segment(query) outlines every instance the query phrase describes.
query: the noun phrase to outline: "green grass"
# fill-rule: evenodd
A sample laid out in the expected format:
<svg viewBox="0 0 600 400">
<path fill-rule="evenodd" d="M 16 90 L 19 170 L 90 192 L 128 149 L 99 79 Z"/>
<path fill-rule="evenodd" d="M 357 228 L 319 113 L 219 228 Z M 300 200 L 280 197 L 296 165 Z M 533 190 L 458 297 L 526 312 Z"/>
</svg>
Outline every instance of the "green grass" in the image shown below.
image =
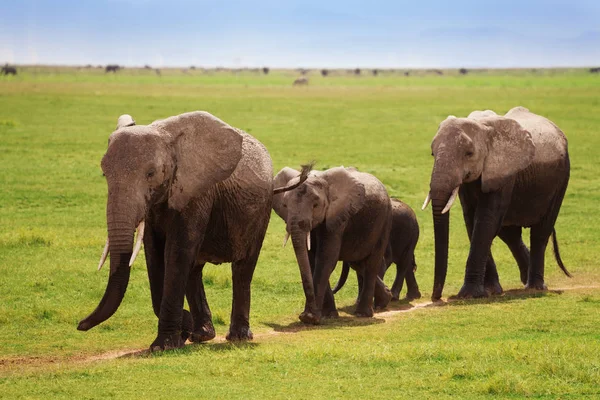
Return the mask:
<svg viewBox="0 0 600 400">
<path fill-rule="evenodd" d="M 400 73 L 356 77 L 340 72 L 325 79 L 311 72 L 309 87 L 290 87 L 297 72 L 275 71 L 266 76 L 246 71 L 238 74 L 166 71 L 159 77 L 149 71 L 127 70 L 112 76 L 97 70 L 31 68 L 21 71 L 17 77 L 0 77 L 0 397 L 104 397 L 327 398 L 522 398 L 597 398 L 600 394 L 600 290 L 598 209 L 600 184 L 598 159 L 600 115 L 600 77 L 582 71 L 476 71 L 464 77 L 447 70 L 442 77 L 420 71 L 407 78 Z M 105 240 L 106 186 L 98 165 L 119 114 L 128 113 L 141 123 L 197 109 L 206 110 L 259 138 L 270 151 L 275 171 L 316 159 L 318 169 L 349 164 L 380 177 L 390 192 L 418 211 L 427 192 L 431 169 L 430 142 L 440 121 L 450 114 L 464 116 L 474 109 L 492 109 L 500 113 L 520 104 L 556 122 L 568 135 L 572 166 L 571 181 L 556 228 L 564 262 L 575 277 L 568 280 L 559 270 L 548 248 L 545 278 L 550 288 L 567 288 L 565 292 L 534 295 L 519 292 L 488 300 L 450 303 L 444 307 L 426 307 L 390 316 L 361 321 L 349 316 L 356 293 L 355 278 L 336 296 L 343 317 L 315 329 L 305 329 L 296 320 L 303 306 L 303 294 L 292 248 L 281 249 L 284 225 L 274 213 L 252 285 L 251 325 L 257 340 L 244 346 L 216 342 L 158 355 L 92 361 L 90 357 L 108 352 L 146 348 L 157 333 L 142 256 L 134 265 L 128 291 L 119 311 L 107 322 L 88 332 L 77 332 L 76 323 L 97 305 L 106 285 L 107 271 L 94 271 Z M 231 297 L 231 279 L 228 265 L 208 266 L 204 278 L 217 332 L 221 339 L 228 329 Z M 468 243 L 459 208 L 451 214 L 449 271 L 444 296 L 456 294 L 462 283 Z M 416 212 L 422 230 L 417 251 L 417 278 L 426 299 L 430 296 L 433 277 L 433 234 L 430 212 Z M 505 245 L 496 242 L 494 254 L 504 289 L 520 289 L 518 270 Z"/>
</svg>

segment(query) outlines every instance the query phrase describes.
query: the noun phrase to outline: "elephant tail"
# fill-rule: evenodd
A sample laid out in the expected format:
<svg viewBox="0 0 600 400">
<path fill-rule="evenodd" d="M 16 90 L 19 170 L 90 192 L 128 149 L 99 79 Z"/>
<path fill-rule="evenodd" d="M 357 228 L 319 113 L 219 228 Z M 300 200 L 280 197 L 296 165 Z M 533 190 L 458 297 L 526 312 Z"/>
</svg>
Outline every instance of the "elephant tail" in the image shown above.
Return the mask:
<svg viewBox="0 0 600 400">
<path fill-rule="evenodd" d="M 339 280 L 338 281 L 332 291 L 333 291 L 334 294 L 338 292 L 344 285 L 345 284 L 349 274 L 350 266 L 348 262 L 343 262 L 342 269 Z"/>
<path fill-rule="evenodd" d="M 566 268 L 561 258 L 559 250 L 558 242 L 556 238 L 556 233 L 554 228 L 553 227 L 552 235 L 554 254 L 556 260 L 560 268 L 565 274 L 567 276 L 571 278 L 572 278 L 572 276 Z"/>
<path fill-rule="evenodd" d="M 301 185 L 307 179 L 310 172 L 314 166 L 315 162 L 312 161 L 309 163 L 301 166 L 301 173 L 299 179 L 299 181 L 293 184 L 283 187 L 276 188 L 272 191 L 274 195 L 286 192 L 294 189 Z"/>
</svg>

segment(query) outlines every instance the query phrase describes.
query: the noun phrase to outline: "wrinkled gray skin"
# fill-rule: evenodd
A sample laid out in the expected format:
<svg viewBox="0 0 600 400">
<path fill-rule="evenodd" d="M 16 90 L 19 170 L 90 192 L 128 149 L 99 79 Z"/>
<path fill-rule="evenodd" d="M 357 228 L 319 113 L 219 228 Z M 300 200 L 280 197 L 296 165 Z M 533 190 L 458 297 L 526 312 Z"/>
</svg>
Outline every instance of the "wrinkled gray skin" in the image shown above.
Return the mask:
<svg viewBox="0 0 600 400">
<path fill-rule="evenodd" d="M 435 159 L 430 184 L 430 196 L 432 205 L 435 237 L 435 274 L 432 300 L 441 298 L 447 270 L 449 213 L 445 212 L 454 189 L 458 190 L 464 218 L 471 245 L 466 267 L 464 284 L 458 294 L 460 298 L 480 297 L 502 293 L 495 264 L 490 249 L 493 240 L 497 235 L 508 245 L 519 266 L 523 283 L 530 289 L 547 290 L 544 280 L 544 256 L 549 237 L 553 235 L 555 257 L 560 267 L 569 276 L 560 258 L 554 227 L 569 180 L 570 166 L 566 138 L 562 131 L 549 120 L 522 107 L 515 107 L 502 117 L 491 111 L 475 111 L 466 118 L 450 117 L 442 122 L 432 144 L 432 153 Z M 531 227 L 531 253 L 522 240 L 521 231 L 523 227 Z"/>
<path fill-rule="evenodd" d="M 396 263 L 396 276 L 391 290 L 392 300 L 399 300 L 400 295 L 405 279 L 407 284 L 407 289 L 406 300 L 420 299 L 421 295 L 415 276 L 416 266 L 414 252 L 419 236 L 419 228 L 416 216 L 414 212 L 408 205 L 397 199 L 390 199 L 392 206 L 392 226 L 389 240 L 385 254 L 383 267 L 378 276 L 382 279 L 392 263 Z M 334 294 L 342 288 L 347 278 L 350 267 L 349 263 L 344 262 L 340 278 L 333 290 Z M 362 277 L 357 273 L 359 284 L 359 294 L 362 284 Z"/>
<path fill-rule="evenodd" d="M 321 317 L 336 317 L 337 310 L 328 280 L 338 261 L 348 261 L 358 269 L 364 278 L 364 283 L 355 312 L 357 316 L 369 317 L 373 316 L 373 301 L 375 296 L 379 307 L 385 307 L 392 297 L 377 275 L 381 269 L 391 226 L 391 205 L 385 187 L 374 176 L 338 166 L 322 172 L 312 172 L 306 181 L 296 189 L 273 197 L 273 209 L 286 223 L 286 230 L 290 235 L 301 274 L 306 300 L 305 309 L 298 318 L 305 323 L 319 324 Z M 298 178 L 299 172 L 287 167 L 279 172 L 274 180 L 276 186 L 292 185 Z M 307 236 L 310 232 L 310 251 L 307 245 Z"/>
<path fill-rule="evenodd" d="M 134 231 L 140 221 L 146 221 L 143 240 L 154 312 L 159 319 L 157 336 L 150 348 L 154 350 L 182 347 L 187 337 L 194 341 L 211 340 L 215 335 L 202 281 L 202 271 L 205 263 L 232 262 L 233 300 L 228 340 L 243 340 L 253 338 L 249 327 L 250 285 L 269 220 L 272 198 L 272 166 L 270 157 L 264 146 L 250 135 L 229 125 L 208 113 L 197 111 L 157 121 L 147 126 L 137 126 L 128 114 L 119 118 L 117 129 L 110 137 L 107 151 L 101 164 L 108 186 L 107 219 L 110 256 L 110 275 L 105 294 L 95 311 L 79 323 L 78 330 L 87 330 L 106 320 L 117 310 L 126 291 L 130 273 L 129 261 L 132 254 Z M 184 296 L 187 296 L 190 312 L 183 310 Z"/>
</svg>

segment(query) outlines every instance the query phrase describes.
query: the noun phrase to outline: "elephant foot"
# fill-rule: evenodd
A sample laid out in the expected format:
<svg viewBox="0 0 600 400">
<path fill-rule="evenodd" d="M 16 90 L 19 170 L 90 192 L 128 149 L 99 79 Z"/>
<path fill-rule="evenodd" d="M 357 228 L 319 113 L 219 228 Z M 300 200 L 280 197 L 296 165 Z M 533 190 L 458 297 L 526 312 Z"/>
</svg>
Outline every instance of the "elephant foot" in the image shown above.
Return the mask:
<svg viewBox="0 0 600 400">
<path fill-rule="evenodd" d="M 406 299 L 406 300 L 410 301 L 413 300 L 420 299 L 422 296 L 419 290 L 415 290 L 417 291 L 411 291 L 407 292 Z"/>
<path fill-rule="evenodd" d="M 459 292 L 456 297 L 461 299 L 489 297 L 488 293 L 485 289 L 483 285 L 471 284 L 467 284 L 465 283 Z"/>
<path fill-rule="evenodd" d="M 175 349 L 184 347 L 185 341 L 182 340 L 182 332 L 178 332 L 173 334 L 159 334 L 150 347 L 150 351 L 154 352 Z"/>
<path fill-rule="evenodd" d="M 320 316 L 317 315 L 311 312 L 303 311 L 299 316 L 300 321 L 301 321 L 306 324 L 318 325 L 320 322 Z"/>
<path fill-rule="evenodd" d="M 536 280 L 531 283 L 529 282 L 525 285 L 525 289 L 529 289 L 541 291 L 546 291 L 549 289 L 543 280 Z"/>
<path fill-rule="evenodd" d="M 503 289 L 498 281 L 495 282 L 485 283 L 485 290 L 491 295 L 500 295 L 503 293 Z"/>
<path fill-rule="evenodd" d="M 355 316 L 361 318 L 369 318 L 373 317 L 374 313 L 373 309 L 369 307 L 364 307 L 366 308 L 357 308 L 355 312 Z"/>
<path fill-rule="evenodd" d="M 216 335 L 214 327 L 211 322 L 208 322 L 199 328 L 197 328 L 191 333 L 190 340 L 195 343 L 199 343 L 207 341 L 214 339 Z"/>
<path fill-rule="evenodd" d="M 253 334 L 248 326 L 237 328 L 231 327 L 227 335 L 226 336 L 226 340 L 231 342 L 248 341 L 253 339 Z"/>
<path fill-rule="evenodd" d="M 393 296 L 391 292 L 387 291 L 385 295 L 375 296 L 374 303 L 374 305 L 375 309 L 382 310 L 380 309 L 385 309 L 390 302 L 392 300 Z"/>
</svg>

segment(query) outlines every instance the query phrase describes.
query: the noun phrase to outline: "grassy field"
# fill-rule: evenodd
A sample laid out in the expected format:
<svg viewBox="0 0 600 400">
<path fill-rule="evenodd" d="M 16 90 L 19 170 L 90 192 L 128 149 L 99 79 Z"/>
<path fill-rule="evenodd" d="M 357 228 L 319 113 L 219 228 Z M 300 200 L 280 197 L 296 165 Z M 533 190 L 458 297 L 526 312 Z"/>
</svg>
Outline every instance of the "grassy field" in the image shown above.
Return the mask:
<svg viewBox="0 0 600 400">
<path fill-rule="evenodd" d="M 527 71 L 475 71 L 465 76 L 447 70 L 442 76 L 418 71 L 407 77 L 400 73 L 357 77 L 341 72 L 325 79 L 313 71 L 308 87 L 291 87 L 296 71 L 274 71 L 267 76 L 247 71 L 238 73 L 167 70 L 160 77 L 151 71 L 126 70 L 112 76 L 97 70 L 27 68 L 14 77 L 0 77 L 0 398 L 161 398 L 165 397 L 236 398 L 598 398 L 600 394 L 600 231 L 597 211 L 600 198 L 600 134 L 600 77 L 583 70 Z M 297 321 L 304 299 L 292 248 L 281 248 L 285 225 L 274 213 L 252 285 L 251 325 L 256 337 L 251 344 L 233 345 L 222 342 L 230 320 L 231 282 L 229 266 L 206 266 L 205 282 L 218 336 L 214 342 L 152 356 L 130 352 L 146 348 L 155 337 L 157 321 L 152 311 L 143 255 L 134 265 L 128 291 L 118 312 L 107 322 L 88 332 L 76 331 L 77 322 L 94 308 L 104 292 L 108 270 L 95 271 L 106 236 L 105 210 L 106 188 L 99 164 L 119 114 L 129 113 L 141 124 L 191 110 L 205 110 L 259 138 L 270 151 L 275 171 L 317 159 L 317 169 L 349 164 L 379 177 L 390 192 L 418 210 L 427 193 L 431 169 L 430 142 L 440 121 L 450 114 L 464 116 L 474 109 L 492 109 L 501 114 L 519 104 L 554 121 L 568 136 L 572 167 L 571 180 L 556 228 L 563 259 L 575 278 L 566 278 L 557 267 L 548 246 L 546 280 L 551 292 L 534 294 L 522 292 L 516 264 L 504 244 L 496 243 L 493 249 L 505 295 L 484 300 L 427 305 L 433 282 L 433 233 L 430 212 L 417 211 L 422 234 L 416 251 L 417 277 L 425 299 L 394 304 L 371 320 L 351 317 L 357 282 L 353 277 L 336 298 L 343 316 L 316 328 L 305 328 Z M 456 294 L 462 283 L 468 246 L 462 215 L 456 207 L 451 216 L 449 272 L 444 297 Z"/>
</svg>

